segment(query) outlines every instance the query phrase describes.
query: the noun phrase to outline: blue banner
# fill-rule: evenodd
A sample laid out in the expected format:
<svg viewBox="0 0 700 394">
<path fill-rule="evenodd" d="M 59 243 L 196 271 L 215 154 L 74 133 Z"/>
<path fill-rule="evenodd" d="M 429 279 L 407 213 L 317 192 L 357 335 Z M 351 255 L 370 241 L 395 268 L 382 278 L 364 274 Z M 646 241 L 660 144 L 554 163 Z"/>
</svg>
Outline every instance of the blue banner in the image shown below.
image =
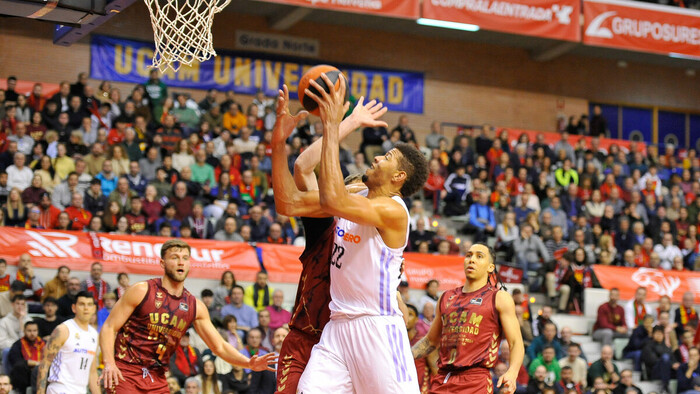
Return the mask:
<svg viewBox="0 0 700 394">
<path fill-rule="evenodd" d="M 297 98 L 298 83 L 305 71 L 314 66 L 307 60 L 273 57 L 265 55 L 230 51 L 217 51 L 218 56 L 201 63 L 181 67 L 177 73 L 169 69 L 163 74 L 162 79 L 165 84 L 172 87 L 199 89 L 215 88 L 224 91 L 232 90 L 236 93 L 252 95 L 261 89 L 269 96 L 276 96 L 279 89 L 285 82 L 289 88 L 291 98 Z M 422 73 L 387 70 L 370 69 L 353 66 L 338 66 L 348 78 L 351 95 L 358 98 L 363 95 L 367 100 L 376 99 L 385 104 L 389 110 L 414 113 L 423 113 L 424 77 Z M 91 37 L 91 78 L 95 79 L 134 83 L 144 83 L 148 78 L 152 61 L 154 46 L 150 43 L 97 35 Z"/>
</svg>

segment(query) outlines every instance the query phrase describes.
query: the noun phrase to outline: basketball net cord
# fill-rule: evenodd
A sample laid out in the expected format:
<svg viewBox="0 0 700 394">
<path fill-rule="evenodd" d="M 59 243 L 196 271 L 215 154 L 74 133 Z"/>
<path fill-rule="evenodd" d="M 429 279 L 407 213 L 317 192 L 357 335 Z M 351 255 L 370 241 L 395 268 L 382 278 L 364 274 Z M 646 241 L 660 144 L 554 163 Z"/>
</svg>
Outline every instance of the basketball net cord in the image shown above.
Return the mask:
<svg viewBox="0 0 700 394">
<path fill-rule="evenodd" d="M 231 0 L 144 0 L 148 8 L 154 33 L 155 49 L 152 66 L 163 72 L 168 68 L 177 71 L 182 64 L 191 66 L 194 61 L 203 62 L 216 55 L 213 45 L 213 37 L 211 29 L 213 23 L 214 15 L 220 12 L 229 4 Z"/>
</svg>

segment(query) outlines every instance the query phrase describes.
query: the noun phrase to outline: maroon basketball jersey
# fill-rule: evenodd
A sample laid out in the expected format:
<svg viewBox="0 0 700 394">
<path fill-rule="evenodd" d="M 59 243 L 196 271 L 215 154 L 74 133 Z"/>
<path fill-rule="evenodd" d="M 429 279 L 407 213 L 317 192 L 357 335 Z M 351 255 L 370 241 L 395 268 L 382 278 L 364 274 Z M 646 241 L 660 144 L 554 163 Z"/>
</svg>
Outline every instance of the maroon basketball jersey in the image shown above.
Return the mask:
<svg viewBox="0 0 700 394">
<path fill-rule="evenodd" d="M 493 368 L 497 360 L 499 347 L 501 339 L 501 329 L 499 317 L 495 305 L 496 295 L 498 291 L 490 285 L 486 286 L 474 292 L 464 293 L 460 287 L 444 292 L 440 300 L 440 308 L 443 327 L 440 345 L 438 367 L 446 370 L 476 367 Z"/>
<path fill-rule="evenodd" d="M 311 335 L 319 337 L 326 324 L 330 319 L 330 311 L 328 305 L 330 301 L 330 260 L 334 245 L 333 239 L 336 222 L 333 218 L 314 219 L 302 218 L 307 237 L 307 244 L 300 258 L 303 267 L 297 291 L 295 305 L 289 326 Z"/>
<path fill-rule="evenodd" d="M 148 288 L 146 295 L 117 334 L 115 344 L 115 357 L 117 361 L 153 368 L 162 368 L 167 369 L 170 359 L 182 337 L 196 317 L 196 299 L 186 288 L 180 297 L 176 297 L 168 293 L 162 286 L 160 278 L 147 280 Z"/>
</svg>

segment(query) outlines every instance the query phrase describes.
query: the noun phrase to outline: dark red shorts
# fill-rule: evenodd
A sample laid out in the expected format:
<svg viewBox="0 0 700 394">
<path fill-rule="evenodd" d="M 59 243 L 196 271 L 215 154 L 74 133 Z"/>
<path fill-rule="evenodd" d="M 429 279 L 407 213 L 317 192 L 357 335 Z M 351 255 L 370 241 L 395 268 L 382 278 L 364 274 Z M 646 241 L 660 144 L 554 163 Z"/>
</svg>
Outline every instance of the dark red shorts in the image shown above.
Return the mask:
<svg viewBox="0 0 700 394">
<path fill-rule="evenodd" d="M 440 371 L 433 377 L 430 387 L 430 393 L 439 394 L 453 394 L 458 393 L 469 394 L 482 393 L 489 394 L 493 393 L 493 381 L 489 370 L 484 368 L 476 368 L 458 372 L 448 372 Z"/>
<path fill-rule="evenodd" d="M 165 370 L 161 369 L 145 369 L 139 365 L 116 361 L 116 365 L 122 373 L 124 380 L 119 382 L 115 389 L 111 390 L 107 390 L 107 393 L 114 394 L 148 393 L 149 394 L 169 394 L 169 390 L 165 374 Z"/>
<path fill-rule="evenodd" d="M 281 348 L 277 366 L 277 385 L 276 394 L 295 394 L 301 376 L 309 360 L 313 346 L 317 344 L 320 338 L 307 334 L 293 328 L 286 337 Z"/>
</svg>

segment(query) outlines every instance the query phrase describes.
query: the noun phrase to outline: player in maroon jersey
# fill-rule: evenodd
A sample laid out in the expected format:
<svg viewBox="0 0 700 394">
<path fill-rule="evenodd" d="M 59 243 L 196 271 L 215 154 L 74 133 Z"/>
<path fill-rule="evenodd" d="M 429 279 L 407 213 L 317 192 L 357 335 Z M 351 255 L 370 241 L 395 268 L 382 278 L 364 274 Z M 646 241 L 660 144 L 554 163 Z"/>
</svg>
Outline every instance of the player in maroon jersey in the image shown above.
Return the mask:
<svg viewBox="0 0 700 394">
<path fill-rule="evenodd" d="M 498 381 L 497 386 L 501 388 L 500 393 L 514 393 L 516 389 L 516 379 L 524 358 L 524 347 L 512 297 L 506 292 L 498 289 L 493 249 L 482 243 L 472 245 L 466 255 L 464 265 L 466 278 L 465 285 L 445 292 L 441 297 L 436 308 L 436 316 L 427 335 L 412 348 L 414 358 L 426 357 L 433 349 L 439 349 L 438 373 L 431 382 L 431 393 L 493 393 L 493 384 L 489 369 L 495 366 L 502 334 L 504 334 L 510 349 L 510 365 L 507 371 Z"/>
<path fill-rule="evenodd" d="M 336 221 L 332 216 L 317 218 L 305 217 L 304 204 L 295 199 L 309 197 L 305 192 L 319 189 L 313 170 L 320 161 L 321 153 L 321 139 L 316 141 L 297 158 L 293 178 L 289 170 L 285 142 L 300 120 L 309 115 L 305 110 L 293 116 L 288 107 L 289 100 L 287 87 L 283 85 L 283 90 L 279 92 L 277 107 L 277 118 L 271 142 L 272 152 L 272 182 L 275 187 L 275 205 L 278 213 L 288 216 L 301 216 L 307 242 L 305 249 L 300 258 L 303 266 L 291 320 L 289 324 L 290 330 L 281 348 L 277 372 L 277 394 L 296 393 L 298 382 L 310 357 L 311 349 L 320 340 L 321 332 L 330 318 L 330 258 L 334 247 L 333 239 Z M 352 114 L 341 123 L 340 131 L 342 139 L 360 126 L 387 126 L 384 122 L 376 120 L 386 112 L 382 105 L 372 101 L 364 105 L 359 105 L 353 110 Z M 355 187 L 349 186 L 351 193 L 365 187 L 361 184 Z M 347 179 L 345 183 L 355 183 Z M 361 182 L 359 175 L 355 180 Z M 319 199 L 317 192 L 314 198 Z"/>
<path fill-rule="evenodd" d="M 139 393 L 168 394 L 169 390 L 165 377 L 170 358 L 191 324 L 213 353 L 230 363 L 259 371 L 267 369 L 274 370 L 267 365 L 276 362 L 276 354 L 267 354 L 261 357 L 254 356 L 249 359 L 241 354 L 221 337 L 211 322 L 207 307 L 183 286 L 190 269 L 190 246 L 181 240 L 168 240 L 161 248 L 161 264 L 165 276 L 136 284 L 128 289 L 113 308 L 100 333 L 100 343 L 105 367 L 102 375 L 107 393 Z"/>
</svg>

